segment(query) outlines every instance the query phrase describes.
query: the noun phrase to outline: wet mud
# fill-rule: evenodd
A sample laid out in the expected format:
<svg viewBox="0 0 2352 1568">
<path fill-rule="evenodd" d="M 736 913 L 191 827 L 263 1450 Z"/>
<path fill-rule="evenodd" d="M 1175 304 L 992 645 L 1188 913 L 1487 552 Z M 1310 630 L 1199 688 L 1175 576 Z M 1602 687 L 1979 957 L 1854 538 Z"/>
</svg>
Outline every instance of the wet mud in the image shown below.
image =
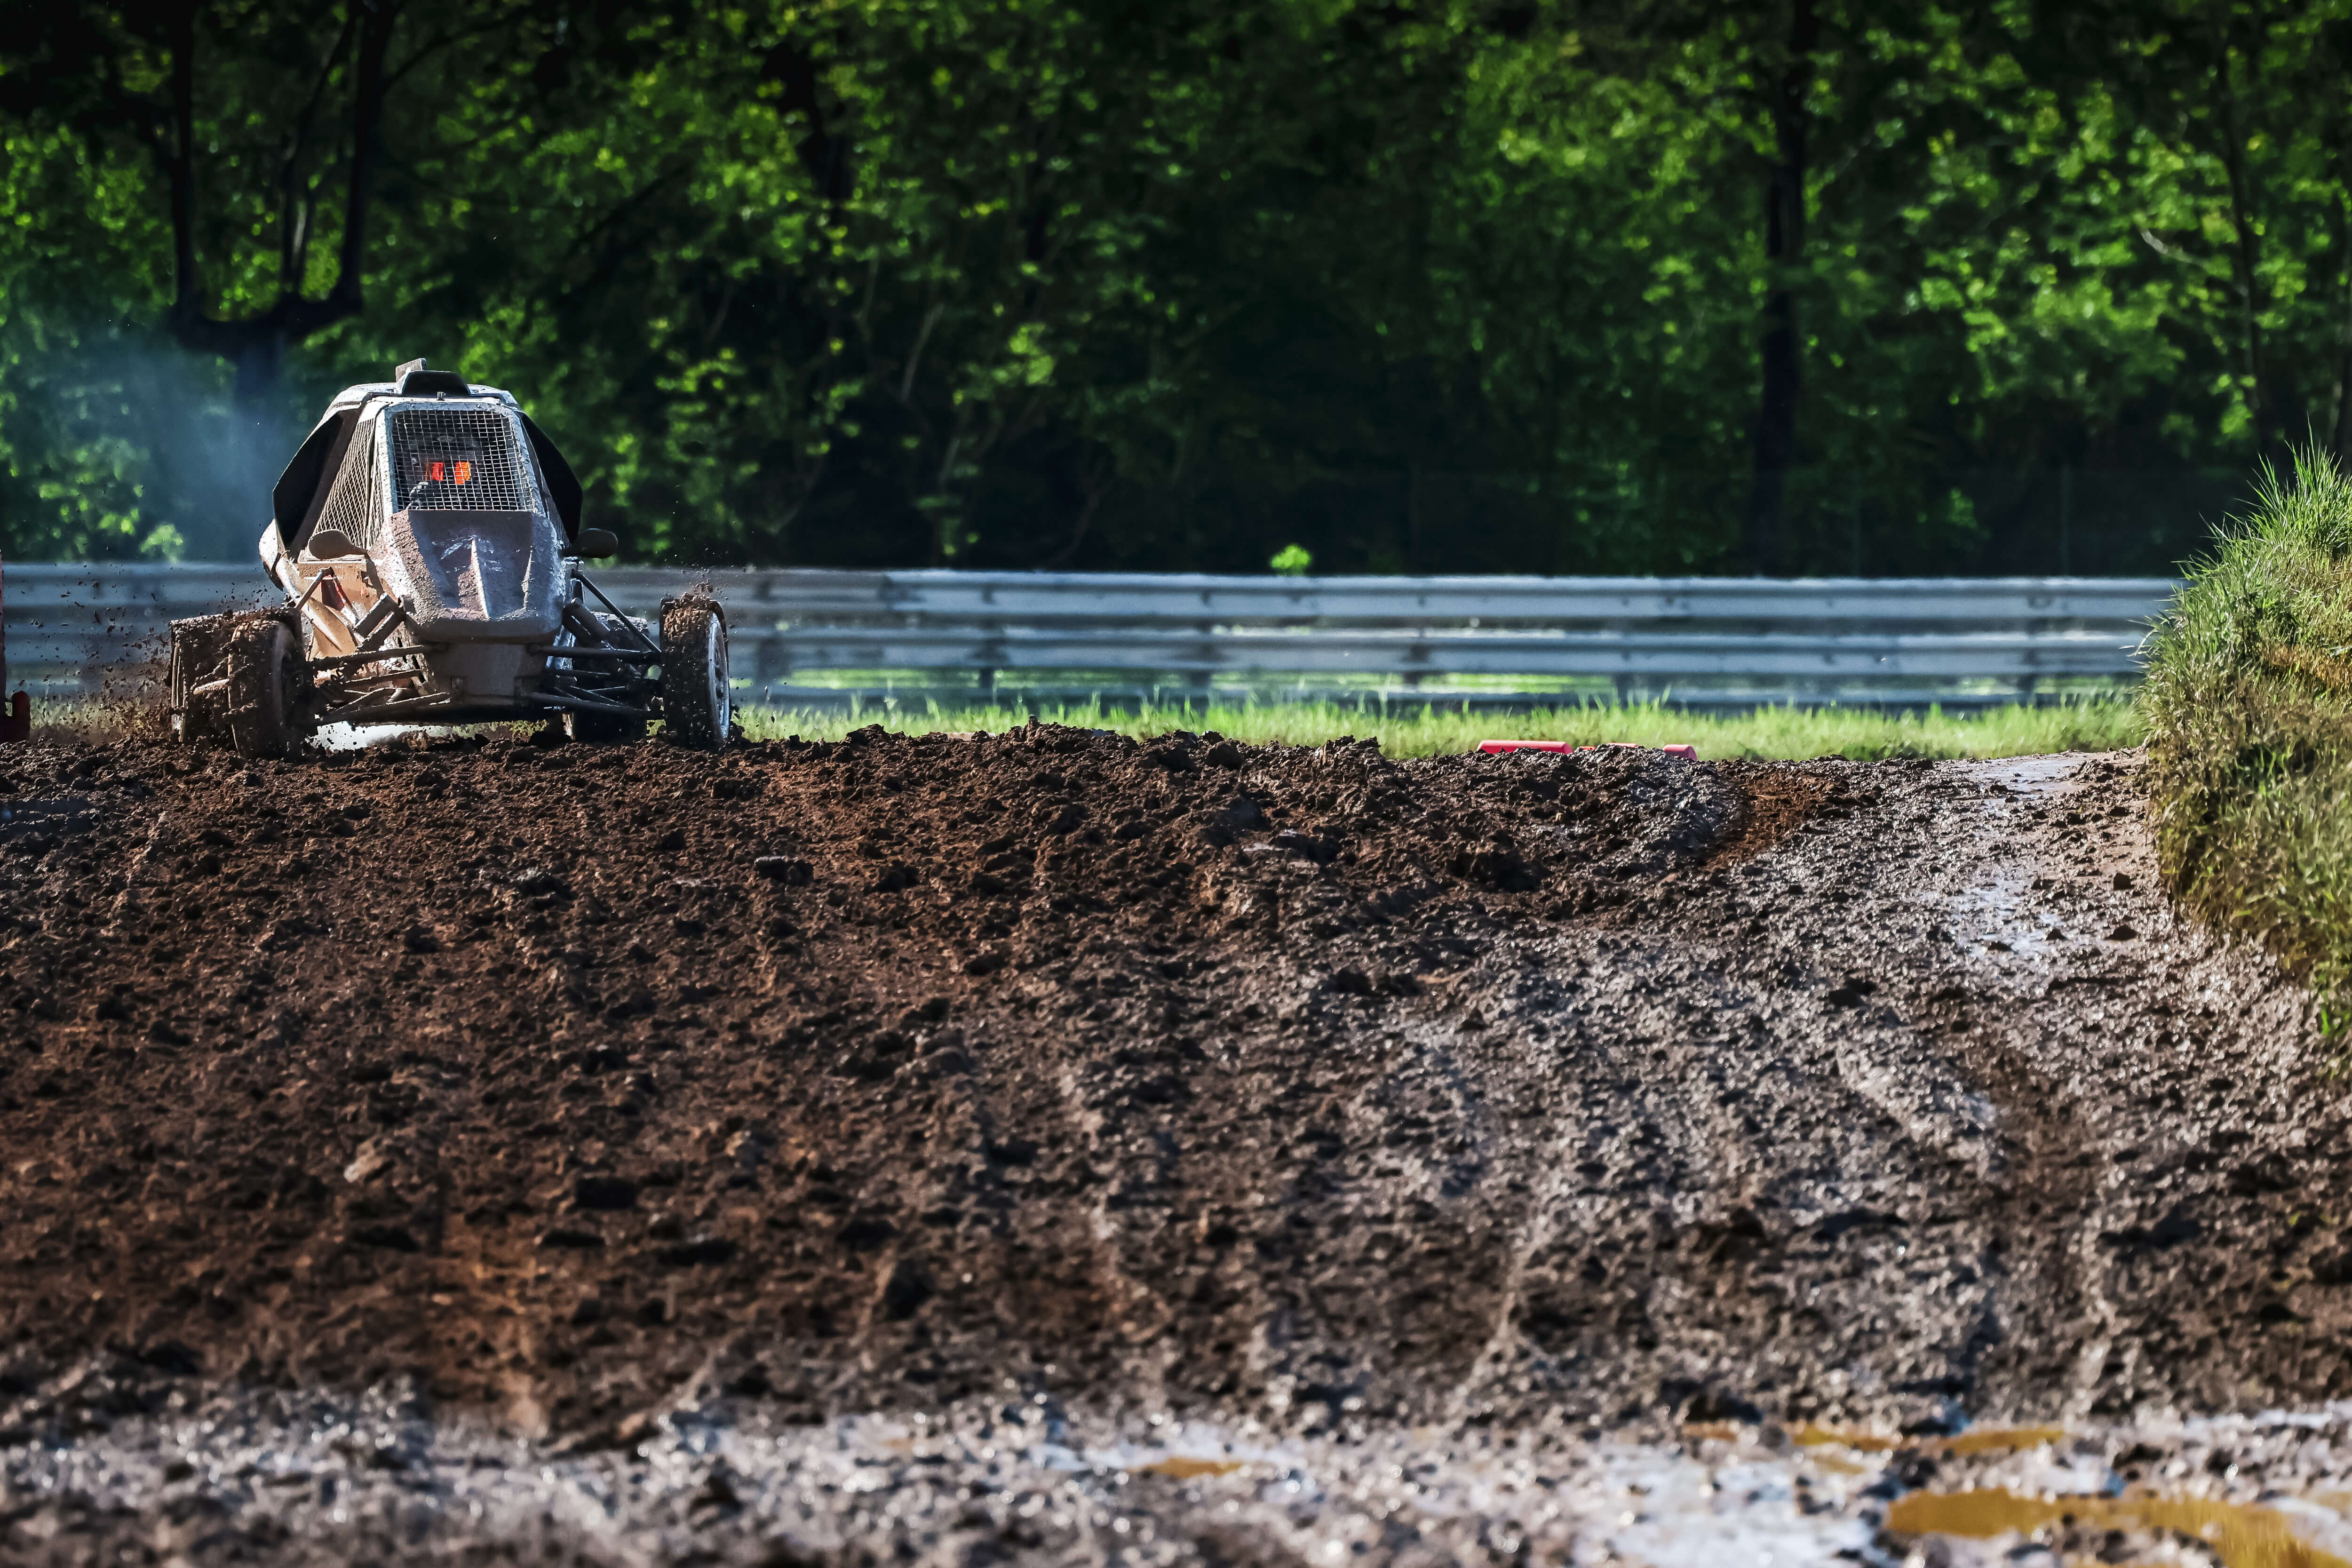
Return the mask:
<svg viewBox="0 0 2352 1568">
<path fill-rule="evenodd" d="M 1871 1431 L 1913 1453 L 1987 1423 L 2058 1427 L 2320 1403 L 2352 1390 L 2352 1181 L 2339 1159 L 2351 1107 L 2287 977 L 2172 916 L 2158 887 L 2131 756 L 1980 763 L 1693 764 L 1632 751 L 1391 761 L 1368 743 L 1266 750 L 1202 736 L 1149 742 L 1043 726 L 996 736 L 758 744 L 730 752 L 448 742 L 256 765 L 152 742 L 10 749 L 0 775 L 0 1447 L 85 1443 L 246 1391 L 383 1390 L 551 1456 L 627 1455 L 720 1409 L 783 1428 L 1035 1396 L 1094 1411 L 1114 1436 L 1148 1412 L 1311 1446 L 1427 1429 L 1433 1443 L 1677 1441 L 1690 1429 Z"/>
</svg>

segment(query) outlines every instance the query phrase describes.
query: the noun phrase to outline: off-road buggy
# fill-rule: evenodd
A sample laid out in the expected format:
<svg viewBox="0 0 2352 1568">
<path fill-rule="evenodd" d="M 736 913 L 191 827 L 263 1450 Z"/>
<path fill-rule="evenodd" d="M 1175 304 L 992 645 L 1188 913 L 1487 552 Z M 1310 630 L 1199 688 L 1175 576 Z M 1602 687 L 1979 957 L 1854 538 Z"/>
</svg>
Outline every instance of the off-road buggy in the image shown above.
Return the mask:
<svg viewBox="0 0 2352 1568">
<path fill-rule="evenodd" d="M 172 625 L 170 689 L 173 728 L 183 738 L 227 742 L 245 756 L 280 755 L 320 725 L 446 724 L 542 720 L 565 723 L 575 740 L 639 739 L 657 716 L 670 740 L 709 750 L 725 745 L 732 726 L 725 620 L 717 602 L 698 595 L 663 600 L 658 626 L 620 611 L 578 566 L 618 549 L 611 531 L 581 526 L 582 488 L 561 455 L 509 394 L 418 361 L 401 365 L 393 383 L 355 384 L 337 395 L 278 479 L 259 548 L 264 568 L 290 602 L 283 607 L 180 620 Z"/>
</svg>

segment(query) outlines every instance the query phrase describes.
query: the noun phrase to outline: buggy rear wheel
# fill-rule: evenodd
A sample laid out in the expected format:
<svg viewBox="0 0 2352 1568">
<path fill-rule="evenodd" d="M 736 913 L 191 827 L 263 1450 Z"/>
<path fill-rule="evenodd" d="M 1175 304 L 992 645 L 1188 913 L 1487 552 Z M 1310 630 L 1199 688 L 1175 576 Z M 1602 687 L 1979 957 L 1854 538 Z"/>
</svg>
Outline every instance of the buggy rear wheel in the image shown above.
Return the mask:
<svg viewBox="0 0 2352 1568">
<path fill-rule="evenodd" d="M 294 711 L 299 679 L 294 639 L 286 627 L 277 620 L 264 620 L 238 628 L 230 642 L 227 657 L 227 728 L 236 753 L 254 758 L 283 758 L 291 748 L 297 733 Z"/>
<path fill-rule="evenodd" d="M 726 745 L 732 725 L 731 689 L 729 683 L 728 646 L 723 613 L 714 600 L 696 597 L 672 601 L 665 606 L 662 626 L 661 688 L 666 731 L 673 741 L 696 749 L 718 751 Z"/>
</svg>

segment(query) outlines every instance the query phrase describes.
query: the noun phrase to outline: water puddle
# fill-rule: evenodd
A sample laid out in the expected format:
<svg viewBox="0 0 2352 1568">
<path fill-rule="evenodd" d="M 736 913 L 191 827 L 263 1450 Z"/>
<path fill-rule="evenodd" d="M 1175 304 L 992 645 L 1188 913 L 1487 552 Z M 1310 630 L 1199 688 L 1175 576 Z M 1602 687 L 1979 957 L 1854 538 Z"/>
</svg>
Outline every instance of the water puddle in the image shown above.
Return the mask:
<svg viewBox="0 0 2352 1568">
<path fill-rule="evenodd" d="M 2064 1427 L 2046 1426 L 1974 1428 L 1952 1436 L 1901 1437 L 1806 1424 L 1791 1433 L 1791 1439 L 1800 1448 L 1835 1446 L 1866 1453 L 1885 1453 L 1904 1450 L 1937 1457 L 1958 1457 L 2011 1452 L 2050 1446 L 2063 1441 L 2067 1436 Z"/>
<path fill-rule="evenodd" d="M 1160 1475 L 1181 1480 L 1229 1475 L 1242 1469 L 1245 1461 L 1235 1459 L 1217 1459 L 1178 1455 L 1172 1455 L 1164 1458 L 1131 1467 L 1129 1473 Z"/>
<path fill-rule="evenodd" d="M 1941 1441 L 1934 1451 L 1949 1456 L 2002 1453 L 2053 1445 L 2063 1439 L 2066 1434 L 2062 1427 L 2022 1427 L 2011 1429 L 2000 1428 L 1973 1430 Z"/>
<path fill-rule="evenodd" d="M 1099 1568 L 1181 1568 L 1205 1554 L 1306 1565 L 1508 1560 L 1671 1568 L 1869 1564 L 1889 1568 L 1869 1498 L 1875 1468 L 1761 1447 L 1753 1430 L 1699 1444 L 1371 1425 L 1341 1437 L 1280 1435 L 1244 1416 L 1224 1424 L 1161 1415 L 1113 1419 L 1066 1409 L 1045 1394 L 965 1403 L 928 1414 L 850 1416 L 814 1426 L 784 1425 L 724 1400 L 665 1415 L 626 1450 L 569 1454 L 397 1409 L 246 1394 L 160 1418 L 125 1417 L 103 1432 L 0 1448 L 0 1561 L 79 1532 L 58 1561 L 111 1561 L 118 1546 L 197 1511 L 220 1555 L 271 1556 L 270 1543 L 299 1539 L 316 1560 L 418 1565 L 457 1560 L 976 1560 L 1019 1538 L 1023 1562 Z"/>
<path fill-rule="evenodd" d="M 2034 912 L 2032 868 L 2019 866 L 2000 868 L 1988 882 L 1954 891 L 1947 900 L 1948 916 L 1956 935 L 1975 950 L 2040 957 L 2051 952 L 2053 945 L 2045 921 Z"/>
<path fill-rule="evenodd" d="M 1984 879 L 1947 895 L 1945 902 L 1952 931 L 1963 944 L 1979 952 L 1996 957 L 2008 952 L 2034 959 L 2048 956 L 2060 942 L 2053 923 L 2034 895 L 2034 868 L 2024 865 L 1995 865 Z M 1996 818 L 2010 816 L 2000 801 L 2051 796 L 2074 786 L 2074 775 L 2086 759 L 2074 753 L 1981 761 L 1962 765 L 1960 772 L 1989 793 Z"/>
<path fill-rule="evenodd" d="M 961 1561 L 1018 1536 L 1024 1561 L 1107 1568 L 1178 1568 L 1203 1553 L 1308 1565 L 1495 1560 L 1669 1568 L 1883 1568 L 2163 1562 L 2233 1568 L 2352 1568 L 2352 1406 L 2093 1428 L 1989 1425 L 1946 1436 L 1906 1436 L 1862 1426 L 1696 1424 L 1658 1439 L 1368 1424 L 1338 1436 L 1285 1435 L 1243 1415 L 1224 1423 L 1151 1413 L 1112 1418 L 1012 1390 L 934 1411 L 782 1423 L 759 1405 L 717 1400 L 662 1415 L 625 1451 L 563 1452 L 398 1405 L 247 1392 L 89 1432 L 0 1446 L 0 1559 L 101 1561 L 198 1514 L 225 1557 L 300 1540 L 317 1563 L 583 1558 L 614 1563 L 788 1558 Z M 1903 1491 L 1898 1479 L 1930 1458 L 1936 1492 Z"/>
<path fill-rule="evenodd" d="M 2192 1498 L 2130 1497 L 2029 1497 L 1997 1488 L 1955 1493 L 1915 1494 L 1897 1500 L 1889 1510 L 1885 1526 L 1894 1534 L 1918 1537 L 1934 1535 L 1990 1541 L 2013 1534 L 2026 1538 L 2053 1527 L 2067 1532 L 2142 1531 L 2186 1537 L 2208 1547 L 2225 1568 L 2352 1568 L 2352 1561 L 2312 1545 L 2300 1537 L 2285 1514 L 2270 1507 Z"/>
<path fill-rule="evenodd" d="M 2082 753 L 2053 753 L 1975 762 L 1962 764 L 1960 771 L 1974 781 L 1989 785 L 1998 784 L 2013 795 L 2045 795 L 2057 793 L 2072 782 L 2074 773 L 2090 758 Z"/>
</svg>

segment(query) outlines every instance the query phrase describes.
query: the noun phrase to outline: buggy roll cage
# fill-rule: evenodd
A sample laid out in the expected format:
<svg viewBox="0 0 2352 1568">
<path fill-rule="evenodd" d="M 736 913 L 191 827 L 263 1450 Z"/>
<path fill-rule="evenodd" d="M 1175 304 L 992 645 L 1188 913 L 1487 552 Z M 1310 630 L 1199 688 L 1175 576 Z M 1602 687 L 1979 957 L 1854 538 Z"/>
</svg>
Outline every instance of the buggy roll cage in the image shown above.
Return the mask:
<svg viewBox="0 0 2352 1568">
<path fill-rule="evenodd" d="M 306 438 L 272 489 L 273 518 L 285 552 L 291 558 L 301 553 L 343 473 L 351 443 L 372 406 L 379 417 L 389 410 L 376 405 L 439 402 L 450 398 L 499 405 L 520 423 L 542 494 L 551 504 L 567 545 L 578 545 L 584 493 L 581 482 L 557 447 L 508 392 L 469 383 L 457 372 L 428 370 L 419 360 L 402 366 L 394 383 L 361 384 L 346 390 Z"/>
</svg>

